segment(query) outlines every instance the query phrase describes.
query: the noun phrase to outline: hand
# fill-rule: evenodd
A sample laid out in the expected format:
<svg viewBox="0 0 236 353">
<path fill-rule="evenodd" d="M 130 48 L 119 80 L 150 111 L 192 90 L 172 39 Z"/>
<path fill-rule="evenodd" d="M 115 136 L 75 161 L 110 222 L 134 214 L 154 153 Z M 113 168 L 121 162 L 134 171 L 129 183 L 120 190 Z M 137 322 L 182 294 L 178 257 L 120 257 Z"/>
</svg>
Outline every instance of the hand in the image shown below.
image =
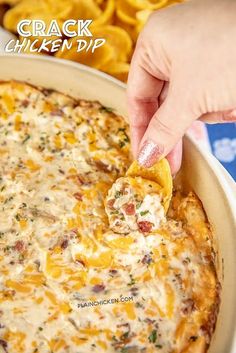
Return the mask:
<svg viewBox="0 0 236 353">
<path fill-rule="evenodd" d="M 157 12 L 152 15 L 141 33 L 132 59 L 127 92 L 133 154 L 143 166 L 149 167 L 156 161 L 165 156 L 169 159 L 173 173 L 177 172 L 181 162 L 181 138 L 192 122 L 198 119 L 209 123 L 236 122 L 236 47 L 235 43 L 236 33 L 236 0 L 193 0 L 181 4 L 175 5 Z"/>
</svg>

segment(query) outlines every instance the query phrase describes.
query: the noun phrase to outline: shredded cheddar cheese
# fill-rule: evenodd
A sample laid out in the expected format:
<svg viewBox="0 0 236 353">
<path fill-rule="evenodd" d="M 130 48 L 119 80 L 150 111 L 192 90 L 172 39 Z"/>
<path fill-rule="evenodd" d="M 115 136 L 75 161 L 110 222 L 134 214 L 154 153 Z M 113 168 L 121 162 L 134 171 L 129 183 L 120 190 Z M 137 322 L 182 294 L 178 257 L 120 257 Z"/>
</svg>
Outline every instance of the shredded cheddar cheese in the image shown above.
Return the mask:
<svg viewBox="0 0 236 353">
<path fill-rule="evenodd" d="M 159 187 L 152 181 L 143 182 L 142 178 L 124 177 L 131 160 L 128 128 L 123 119 L 99 103 L 74 99 L 52 90 L 42 89 L 18 82 L 0 82 L 0 313 L 1 317 L 0 338 L 0 351 L 11 353 L 206 353 L 214 329 L 219 301 L 219 283 L 215 269 L 217 257 L 213 248 L 213 235 L 200 201 L 193 192 L 187 195 L 176 191 L 167 215 L 163 205 Z"/>
</svg>

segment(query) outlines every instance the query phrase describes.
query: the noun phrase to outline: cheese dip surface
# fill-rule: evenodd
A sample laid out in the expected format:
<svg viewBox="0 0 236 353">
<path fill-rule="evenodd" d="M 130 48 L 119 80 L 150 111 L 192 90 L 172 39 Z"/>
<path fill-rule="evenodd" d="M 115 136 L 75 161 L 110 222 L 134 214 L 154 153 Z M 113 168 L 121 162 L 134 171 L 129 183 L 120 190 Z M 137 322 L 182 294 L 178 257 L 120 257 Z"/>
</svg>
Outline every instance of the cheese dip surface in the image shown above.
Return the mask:
<svg viewBox="0 0 236 353">
<path fill-rule="evenodd" d="M 1 82 L 0 90 L 0 352 L 9 353 L 155 353 L 205 353 L 209 345 L 218 313 L 220 287 L 215 268 L 217 260 L 213 247 L 213 235 L 201 203 L 193 192 L 185 195 L 175 190 L 168 214 L 164 214 L 158 187 L 139 178 L 124 177 L 127 168 L 131 163 L 128 131 L 125 120 L 97 102 L 73 99 L 52 90 L 40 89 L 20 82 Z"/>
</svg>

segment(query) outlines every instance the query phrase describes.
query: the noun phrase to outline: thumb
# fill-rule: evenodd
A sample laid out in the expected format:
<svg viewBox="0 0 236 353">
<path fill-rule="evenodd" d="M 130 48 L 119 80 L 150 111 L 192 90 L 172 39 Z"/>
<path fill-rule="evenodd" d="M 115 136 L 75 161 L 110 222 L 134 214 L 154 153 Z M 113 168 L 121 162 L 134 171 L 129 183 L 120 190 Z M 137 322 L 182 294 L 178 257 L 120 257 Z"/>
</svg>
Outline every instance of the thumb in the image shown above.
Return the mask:
<svg viewBox="0 0 236 353">
<path fill-rule="evenodd" d="M 169 92 L 167 97 L 163 103 L 152 118 L 143 137 L 140 145 L 141 147 L 138 154 L 138 163 L 145 167 L 151 167 L 154 163 L 167 155 L 177 144 L 181 139 L 187 129 L 196 118 L 190 109 L 188 104 L 185 99 L 177 99 L 178 95 Z"/>
</svg>

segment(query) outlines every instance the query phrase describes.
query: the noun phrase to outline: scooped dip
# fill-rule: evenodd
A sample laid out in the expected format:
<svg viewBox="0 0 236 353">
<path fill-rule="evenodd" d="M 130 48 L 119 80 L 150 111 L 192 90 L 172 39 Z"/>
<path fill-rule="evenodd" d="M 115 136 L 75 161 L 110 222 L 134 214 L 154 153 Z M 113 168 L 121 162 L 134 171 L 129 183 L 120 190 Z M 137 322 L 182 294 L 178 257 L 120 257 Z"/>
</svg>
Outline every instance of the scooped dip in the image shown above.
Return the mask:
<svg viewBox="0 0 236 353">
<path fill-rule="evenodd" d="M 162 198 L 158 184 L 140 177 L 120 177 L 113 185 L 109 192 L 105 202 L 106 211 L 109 219 L 110 227 L 114 232 L 121 233 L 128 233 L 131 231 L 138 230 L 145 234 L 158 229 L 161 223 L 165 221 L 165 212 L 161 202 Z"/>
</svg>

